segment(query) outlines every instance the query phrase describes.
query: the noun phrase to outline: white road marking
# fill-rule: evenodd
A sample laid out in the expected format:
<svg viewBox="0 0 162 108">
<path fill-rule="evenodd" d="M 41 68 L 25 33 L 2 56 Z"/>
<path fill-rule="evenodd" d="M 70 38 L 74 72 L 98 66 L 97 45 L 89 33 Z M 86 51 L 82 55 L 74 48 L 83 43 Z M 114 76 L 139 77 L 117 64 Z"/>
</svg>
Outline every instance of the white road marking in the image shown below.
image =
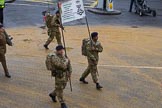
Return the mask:
<svg viewBox="0 0 162 108">
<path fill-rule="evenodd" d="M 131 66 L 117 65 L 97 65 L 100 67 L 106 67 L 119 68 L 131 68 L 144 69 L 162 69 L 162 67 L 150 66 Z"/>
</svg>

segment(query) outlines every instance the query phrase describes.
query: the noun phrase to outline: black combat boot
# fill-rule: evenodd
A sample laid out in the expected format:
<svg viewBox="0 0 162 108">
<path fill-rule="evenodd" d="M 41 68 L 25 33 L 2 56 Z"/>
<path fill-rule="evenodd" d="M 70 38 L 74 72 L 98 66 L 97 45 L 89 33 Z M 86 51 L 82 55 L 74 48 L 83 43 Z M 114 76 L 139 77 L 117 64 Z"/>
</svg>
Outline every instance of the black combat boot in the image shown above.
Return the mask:
<svg viewBox="0 0 162 108">
<path fill-rule="evenodd" d="M 96 83 L 96 89 L 101 90 L 99 89 L 104 88 L 98 83 Z"/>
<path fill-rule="evenodd" d="M 46 50 L 47 49 L 48 51 L 48 48 L 49 50 L 48 45 L 45 44 L 44 46 Z"/>
<path fill-rule="evenodd" d="M 10 78 L 11 78 L 10 74 L 9 73 L 5 73 L 5 77 Z"/>
<path fill-rule="evenodd" d="M 52 95 L 52 94 L 49 94 L 49 95 L 51 98 L 53 102 L 57 102 L 56 98 L 57 97 Z"/>
<path fill-rule="evenodd" d="M 81 77 L 80 80 L 82 82 L 85 84 L 89 84 L 88 83 L 85 79 L 86 78 Z"/>
<path fill-rule="evenodd" d="M 65 103 L 61 103 L 61 108 L 68 108 Z"/>
</svg>

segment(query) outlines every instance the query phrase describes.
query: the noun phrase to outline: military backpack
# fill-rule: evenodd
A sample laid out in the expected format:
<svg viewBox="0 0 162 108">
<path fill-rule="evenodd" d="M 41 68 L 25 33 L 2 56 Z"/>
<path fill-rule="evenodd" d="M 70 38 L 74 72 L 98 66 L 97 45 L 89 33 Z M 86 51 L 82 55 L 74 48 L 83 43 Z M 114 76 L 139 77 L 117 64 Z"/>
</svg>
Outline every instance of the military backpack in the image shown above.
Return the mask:
<svg viewBox="0 0 162 108">
<path fill-rule="evenodd" d="M 53 16 L 52 15 L 48 15 L 47 14 L 46 19 L 45 23 L 46 21 L 46 25 L 49 29 L 50 28 L 52 27 L 51 23 Z"/>
<path fill-rule="evenodd" d="M 45 62 L 47 70 L 51 70 L 49 71 L 54 70 L 55 70 L 53 66 L 52 65 L 52 57 L 56 55 L 53 53 L 51 53 L 46 56 L 46 61 Z"/>
<path fill-rule="evenodd" d="M 86 38 L 82 40 L 82 54 L 83 56 L 87 56 L 87 50 L 86 45 L 87 47 L 88 42 L 90 42 L 90 39 L 88 38 Z"/>
</svg>

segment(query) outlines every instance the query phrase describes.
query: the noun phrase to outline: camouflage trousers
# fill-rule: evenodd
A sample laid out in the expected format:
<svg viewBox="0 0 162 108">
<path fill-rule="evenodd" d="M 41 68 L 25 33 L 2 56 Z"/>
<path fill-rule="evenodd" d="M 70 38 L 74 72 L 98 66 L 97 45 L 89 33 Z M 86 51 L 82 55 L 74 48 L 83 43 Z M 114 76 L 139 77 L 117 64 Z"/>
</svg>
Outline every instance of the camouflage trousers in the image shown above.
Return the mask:
<svg viewBox="0 0 162 108">
<path fill-rule="evenodd" d="M 61 35 L 59 31 L 57 32 L 58 31 L 54 31 L 48 30 L 48 33 L 49 37 L 45 44 L 46 45 L 48 46 L 53 40 L 55 36 L 56 37 L 57 43 L 58 45 L 62 45 L 61 39 Z"/>
<path fill-rule="evenodd" d="M 98 70 L 97 69 L 97 65 L 92 64 L 94 65 L 90 64 L 89 64 L 87 68 L 82 75 L 82 78 L 85 78 L 91 73 L 92 78 L 94 83 L 97 83 L 98 81 L 97 74 Z"/>
<path fill-rule="evenodd" d="M 60 103 L 64 103 L 63 92 L 63 91 L 65 88 L 67 84 L 67 81 L 65 77 L 61 78 L 55 77 L 55 90 L 51 93 L 53 96 L 57 96 L 57 100 L 58 99 Z"/>
<path fill-rule="evenodd" d="M 5 73 L 9 72 L 8 71 L 6 61 L 5 53 L 0 52 L 0 61 L 4 69 Z"/>
</svg>

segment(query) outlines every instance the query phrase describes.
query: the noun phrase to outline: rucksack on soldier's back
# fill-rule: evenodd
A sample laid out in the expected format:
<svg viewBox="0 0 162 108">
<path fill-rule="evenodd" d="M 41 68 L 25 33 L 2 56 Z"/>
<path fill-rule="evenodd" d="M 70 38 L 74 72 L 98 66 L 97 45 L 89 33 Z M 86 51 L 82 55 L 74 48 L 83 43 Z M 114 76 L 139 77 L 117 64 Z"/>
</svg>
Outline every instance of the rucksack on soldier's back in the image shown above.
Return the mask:
<svg viewBox="0 0 162 108">
<path fill-rule="evenodd" d="M 54 70 L 54 67 L 52 65 L 52 57 L 56 55 L 53 53 L 51 53 L 46 56 L 46 61 L 45 62 L 47 70 L 52 71 L 50 70 Z"/>
<path fill-rule="evenodd" d="M 46 19 L 45 23 L 46 21 L 46 25 L 49 29 L 50 28 L 52 27 L 51 23 L 53 16 L 52 15 L 48 15 L 47 14 Z"/>
<path fill-rule="evenodd" d="M 90 40 L 89 38 L 86 38 L 82 40 L 82 54 L 83 56 L 87 56 L 87 48 L 86 47 L 88 43 Z"/>
</svg>

